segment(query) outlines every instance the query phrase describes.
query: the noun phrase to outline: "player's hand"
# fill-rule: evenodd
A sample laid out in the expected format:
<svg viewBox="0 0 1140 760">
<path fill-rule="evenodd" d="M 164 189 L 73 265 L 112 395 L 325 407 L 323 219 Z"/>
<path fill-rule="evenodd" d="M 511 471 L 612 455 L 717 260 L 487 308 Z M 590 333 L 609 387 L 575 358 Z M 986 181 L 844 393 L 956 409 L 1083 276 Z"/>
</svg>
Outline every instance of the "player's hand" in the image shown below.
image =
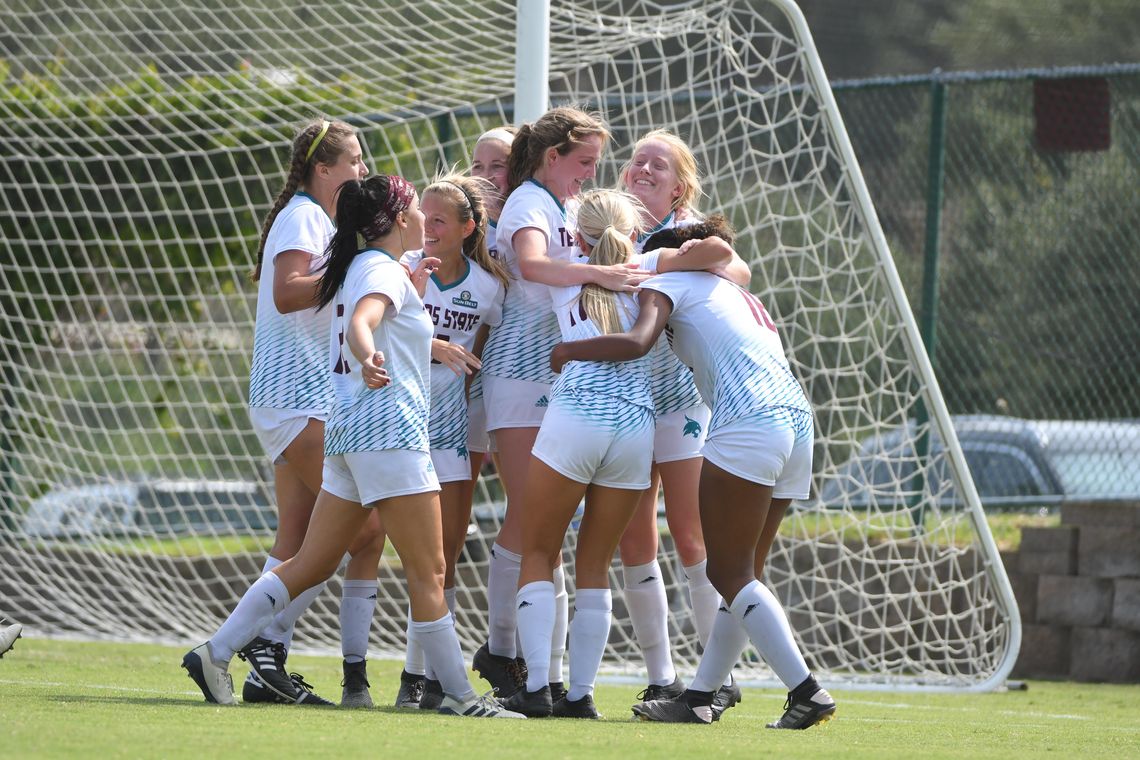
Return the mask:
<svg viewBox="0 0 1140 760">
<path fill-rule="evenodd" d="M 702 241 L 702 239 L 691 239 L 683 242 L 680 247 L 676 249 L 678 256 L 682 256 Z"/>
<path fill-rule="evenodd" d="M 366 387 L 370 389 L 378 389 L 387 386 L 391 381 L 389 374 L 382 366 L 385 360 L 383 353 L 377 350 L 362 364 L 361 373 Z"/>
<path fill-rule="evenodd" d="M 550 366 L 553 372 L 560 373 L 563 367 L 570 359 L 568 355 L 568 350 L 565 343 L 559 343 L 552 349 L 550 357 Z"/>
<path fill-rule="evenodd" d="M 437 258 L 424 256 L 417 265 L 415 269 L 411 274 L 411 279 L 414 286 L 421 298 L 425 295 L 427 281 L 441 264 L 441 260 Z"/>
<path fill-rule="evenodd" d="M 608 290 L 619 292 L 627 292 L 632 293 L 637 292 L 641 283 L 655 274 L 655 273 L 640 269 L 633 263 L 622 264 L 594 267 L 598 270 L 595 274 L 594 283 Z"/>
<path fill-rule="evenodd" d="M 459 376 L 471 375 L 477 370 L 481 369 L 481 361 L 478 357 L 460 345 L 433 338 L 431 348 L 431 355 L 433 359 L 448 367 Z"/>
</svg>

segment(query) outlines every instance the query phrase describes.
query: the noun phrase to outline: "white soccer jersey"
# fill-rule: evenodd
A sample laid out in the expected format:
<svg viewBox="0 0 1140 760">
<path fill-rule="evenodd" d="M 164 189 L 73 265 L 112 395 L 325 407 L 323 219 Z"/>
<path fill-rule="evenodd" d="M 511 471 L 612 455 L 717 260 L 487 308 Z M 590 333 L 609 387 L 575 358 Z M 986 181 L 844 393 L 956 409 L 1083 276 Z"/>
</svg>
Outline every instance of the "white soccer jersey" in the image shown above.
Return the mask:
<svg viewBox="0 0 1140 760">
<path fill-rule="evenodd" d="M 677 411 L 689 409 L 703 402 L 694 381 L 692 372 L 680 362 L 668 345 L 666 337 L 663 333 L 648 355 L 648 372 L 656 416 L 660 418 Z M 659 231 L 693 224 L 697 220 L 690 216 L 678 222 L 676 212 L 670 212 L 662 222 L 639 237 L 635 246 L 636 252 L 641 253 L 645 243 L 651 235 Z"/>
<path fill-rule="evenodd" d="M 652 411 L 653 403 L 647 372 L 648 358 L 625 362 L 606 362 L 572 361 L 565 364 L 552 389 L 553 397 L 572 390 L 590 397 L 615 397 Z M 580 298 L 581 285 L 567 287 L 550 288 L 553 308 L 557 317 L 563 341 L 587 340 L 603 334 L 589 317 Z M 628 331 L 637 319 L 639 308 L 635 295 L 615 292 L 622 331 Z"/>
<path fill-rule="evenodd" d="M 469 351 L 473 350 L 478 329 L 484 324 L 494 328 L 502 321 L 504 289 L 500 280 L 464 257 L 466 272 L 458 281 L 443 285 L 434 273 L 428 282 L 423 301 L 425 309 L 435 328 L 434 338 L 460 345 Z M 465 378 L 433 359 L 431 366 L 431 409 L 429 419 L 429 436 L 431 449 L 465 449 L 467 438 L 467 401 L 464 388 Z M 404 254 L 400 261 L 414 270 L 424 255 L 422 250 Z"/>
<path fill-rule="evenodd" d="M 249 407 L 294 410 L 324 414 L 330 409 L 333 395 L 328 363 L 327 342 L 331 317 L 328 309 L 318 311 L 310 308 L 287 314 L 280 313 L 274 304 L 273 289 L 276 256 L 285 251 L 300 250 L 310 254 L 310 274 L 324 265 L 326 247 L 335 230 L 333 223 L 322 207 L 308 194 L 298 191 L 274 219 L 266 241 L 258 290 L 254 344 L 249 393 Z"/>
<path fill-rule="evenodd" d="M 709 435 L 721 426 L 752 413 L 773 407 L 790 407 L 811 413 L 811 407 L 791 370 L 776 328 L 759 299 L 739 286 L 707 272 L 670 272 L 650 278 L 641 287 L 662 292 L 672 300 L 673 308 L 668 324 L 669 341 L 676 355 L 692 369 L 701 395 L 712 410 Z"/>
<path fill-rule="evenodd" d="M 350 265 L 344 281 L 333 302 L 326 307 L 333 310 L 330 351 L 336 399 L 325 432 L 325 456 L 356 452 L 395 449 L 429 451 L 428 422 L 430 399 L 430 349 L 433 325 L 405 269 L 386 251 L 370 249 L 359 253 Z M 384 366 L 391 378 L 390 384 L 380 389 L 367 389 L 360 372 L 361 366 L 345 342 L 345 331 L 358 302 L 369 294 L 383 294 L 393 302 L 374 332 L 375 349 L 384 353 Z"/>
<path fill-rule="evenodd" d="M 533 179 L 525 182 L 511 193 L 498 220 L 497 231 L 498 257 L 508 269 L 513 279 L 505 297 L 502 324 L 492 332 L 484 353 L 483 373 L 500 377 L 549 384 L 555 380 L 549 365 L 549 352 L 559 341 L 559 330 L 551 306 L 549 290 L 545 285 L 524 280 L 521 276 L 518 259 L 512 245 L 513 234 L 525 228 L 536 228 L 546 236 L 548 243 L 547 255 L 553 259 L 572 260 L 580 255 L 573 239 L 573 215 L 544 187 Z"/>
</svg>

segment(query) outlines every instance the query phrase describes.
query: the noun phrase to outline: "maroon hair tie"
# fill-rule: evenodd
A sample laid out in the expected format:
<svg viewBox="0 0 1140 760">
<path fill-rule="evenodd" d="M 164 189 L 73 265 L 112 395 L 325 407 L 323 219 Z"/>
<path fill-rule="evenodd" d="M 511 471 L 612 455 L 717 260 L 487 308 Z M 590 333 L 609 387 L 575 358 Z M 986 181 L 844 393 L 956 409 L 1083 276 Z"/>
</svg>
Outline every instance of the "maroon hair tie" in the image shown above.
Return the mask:
<svg viewBox="0 0 1140 760">
<path fill-rule="evenodd" d="M 415 187 L 403 177 L 393 175 L 388 176 L 389 186 L 388 196 L 371 223 L 361 231 L 366 240 L 375 240 L 387 234 L 391 229 L 398 214 L 410 207 L 412 200 L 415 195 Z"/>
</svg>

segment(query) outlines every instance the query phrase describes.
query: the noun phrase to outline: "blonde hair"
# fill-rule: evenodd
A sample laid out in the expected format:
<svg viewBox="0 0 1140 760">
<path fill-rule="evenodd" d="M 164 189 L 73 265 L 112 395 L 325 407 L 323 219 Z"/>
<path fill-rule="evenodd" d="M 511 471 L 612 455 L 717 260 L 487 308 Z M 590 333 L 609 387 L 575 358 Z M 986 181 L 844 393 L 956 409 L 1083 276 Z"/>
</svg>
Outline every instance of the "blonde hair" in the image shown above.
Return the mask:
<svg viewBox="0 0 1140 760">
<path fill-rule="evenodd" d="M 564 156 L 593 136 L 600 136 L 604 143 L 610 135 L 599 114 L 586 112 L 572 106 L 562 106 L 549 110 L 533 123 L 525 123 L 518 130 L 512 142 L 508 170 L 508 195 L 529 178 L 543 165 L 545 152 L 554 147 L 560 156 Z"/>
<path fill-rule="evenodd" d="M 618 175 L 623 185 L 637 153 L 647 142 L 656 141 L 665 144 L 671 151 L 678 181 L 682 186 L 682 191 L 679 197 L 673 200 L 672 210 L 687 209 L 695 212 L 697 200 L 702 194 L 696 159 L 688 145 L 676 135 L 664 129 L 655 129 L 646 134 L 635 143 L 629 159 L 623 164 Z"/>
<path fill-rule="evenodd" d="M 501 262 L 490 255 L 487 242 L 487 231 L 488 215 L 486 209 L 486 195 L 497 192 L 489 181 L 452 172 L 448 174 L 437 176 L 425 190 L 424 195 L 431 193 L 439 195 L 451 202 L 460 222 L 464 224 L 471 219 L 475 224 L 474 231 L 463 239 L 462 253 L 501 282 L 504 288 L 508 287 L 510 279 L 507 271 Z"/>
<path fill-rule="evenodd" d="M 627 263 L 635 252 L 632 240 L 644 231 L 642 220 L 643 205 L 635 196 L 618 190 L 598 189 L 582 194 L 577 214 L 577 231 L 590 247 L 589 263 L 602 266 Z M 616 293 L 594 284 L 585 284 L 579 297 L 585 312 L 604 335 L 623 331 L 617 305 Z"/>
</svg>

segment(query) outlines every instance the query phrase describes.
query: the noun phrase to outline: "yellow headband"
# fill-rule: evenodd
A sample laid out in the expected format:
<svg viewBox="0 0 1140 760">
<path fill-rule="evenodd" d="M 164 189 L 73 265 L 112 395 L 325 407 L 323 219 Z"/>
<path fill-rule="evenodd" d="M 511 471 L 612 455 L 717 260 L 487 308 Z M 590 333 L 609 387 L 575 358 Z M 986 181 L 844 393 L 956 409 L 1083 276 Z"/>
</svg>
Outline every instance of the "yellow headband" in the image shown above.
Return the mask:
<svg viewBox="0 0 1140 760">
<path fill-rule="evenodd" d="M 324 120 L 322 123 L 322 128 L 310 146 L 305 159 L 306 163 L 311 159 L 319 145 L 327 133 L 331 125 L 331 121 Z"/>
</svg>

